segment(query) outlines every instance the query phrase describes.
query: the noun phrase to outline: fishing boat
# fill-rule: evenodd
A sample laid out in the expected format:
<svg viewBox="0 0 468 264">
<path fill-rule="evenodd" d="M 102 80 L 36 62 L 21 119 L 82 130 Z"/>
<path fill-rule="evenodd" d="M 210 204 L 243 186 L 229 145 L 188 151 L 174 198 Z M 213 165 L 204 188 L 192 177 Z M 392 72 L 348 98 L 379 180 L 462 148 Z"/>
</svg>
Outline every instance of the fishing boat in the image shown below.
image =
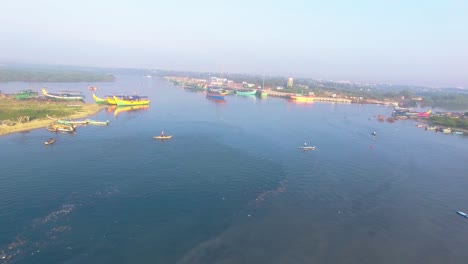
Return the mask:
<svg viewBox="0 0 468 264">
<path fill-rule="evenodd" d="M 315 146 L 301 146 L 303 147 L 298 147 L 298 149 L 300 149 L 304 151 L 313 150 L 317 149 L 316 148 Z"/>
<path fill-rule="evenodd" d="M 51 138 L 43 143 L 46 145 L 50 145 L 52 144 L 57 140 L 55 138 Z"/>
<path fill-rule="evenodd" d="M 46 89 L 45 88 L 41 88 L 42 92 L 45 97 L 48 98 L 56 100 L 60 100 L 79 101 L 83 101 L 85 96 L 80 93 L 81 92 L 70 91 L 66 91 L 59 93 L 48 93 Z"/>
<path fill-rule="evenodd" d="M 112 97 L 117 105 L 118 106 L 125 106 L 144 105 L 149 105 L 150 101 L 147 96 L 126 96 L 123 98 L 119 98 L 115 96 Z"/>
<path fill-rule="evenodd" d="M 106 98 L 101 98 L 97 96 L 93 93 L 93 97 L 94 101 L 98 104 L 106 104 L 108 103 Z"/>
<path fill-rule="evenodd" d="M 47 127 L 47 129 L 48 131 L 53 132 L 62 132 L 71 133 L 75 132 L 76 126 L 74 125 L 56 124 L 52 124 Z"/>
<path fill-rule="evenodd" d="M 92 125 L 109 125 L 109 120 L 105 121 L 98 121 L 90 119 L 86 119 L 87 124 Z"/>
<path fill-rule="evenodd" d="M 290 99 L 297 102 L 301 102 L 310 103 L 314 101 L 314 97 L 308 96 L 302 96 L 292 95 L 291 94 Z"/>
<path fill-rule="evenodd" d="M 468 218 L 468 215 L 465 213 L 460 211 L 456 211 L 457 214 L 466 218 Z"/>
<path fill-rule="evenodd" d="M 152 137 L 155 139 L 162 140 L 167 140 L 172 138 L 172 135 L 163 136 L 161 135 L 160 136 L 156 136 Z"/>
<path fill-rule="evenodd" d="M 244 96 L 249 96 L 256 95 L 257 91 L 258 90 L 254 89 L 252 90 L 237 90 L 236 93 L 237 95 Z"/>
<path fill-rule="evenodd" d="M 21 90 L 15 94 L 15 98 L 18 100 L 21 100 L 33 98 L 37 97 L 38 94 L 39 93 L 31 90 Z"/>
<path fill-rule="evenodd" d="M 260 97 L 262 98 L 266 98 L 268 95 L 269 94 L 265 91 L 260 91 Z"/>
<path fill-rule="evenodd" d="M 212 98 L 220 99 L 224 99 L 224 98 L 227 93 L 228 92 L 220 91 L 210 91 L 206 93 L 206 96 Z"/>
</svg>

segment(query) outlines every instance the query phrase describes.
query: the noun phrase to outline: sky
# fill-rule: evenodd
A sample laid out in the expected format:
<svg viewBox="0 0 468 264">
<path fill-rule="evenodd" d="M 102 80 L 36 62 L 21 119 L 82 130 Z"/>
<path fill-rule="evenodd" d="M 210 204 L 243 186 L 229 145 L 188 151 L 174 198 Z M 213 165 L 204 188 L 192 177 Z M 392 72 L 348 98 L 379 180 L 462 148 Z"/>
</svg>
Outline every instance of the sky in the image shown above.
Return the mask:
<svg viewBox="0 0 468 264">
<path fill-rule="evenodd" d="M 434 0 L 340 0 L 319 1 L 311 0 L 248 0 L 225 1 L 215 0 L 93 0 L 68 1 L 64 0 L 2 0 L 0 11 L 0 63 L 13 63 L 56 64 L 85 66 L 142 68 L 212 72 L 246 73 L 363 82 L 421 85 L 435 87 L 468 87 L 468 0 Z"/>
</svg>

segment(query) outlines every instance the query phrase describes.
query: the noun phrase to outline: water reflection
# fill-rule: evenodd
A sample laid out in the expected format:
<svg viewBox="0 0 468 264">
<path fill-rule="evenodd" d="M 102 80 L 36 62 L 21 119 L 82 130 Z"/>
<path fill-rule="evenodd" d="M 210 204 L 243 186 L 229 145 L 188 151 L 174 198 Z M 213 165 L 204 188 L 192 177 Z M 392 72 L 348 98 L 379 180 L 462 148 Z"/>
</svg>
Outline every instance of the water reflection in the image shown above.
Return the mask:
<svg viewBox="0 0 468 264">
<path fill-rule="evenodd" d="M 107 112 L 114 112 L 114 117 L 116 117 L 120 114 L 126 112 L 130 112 L 147 110 L 149 109 L 149 105 L 139 105 L 137 106 L 114 106 L 110 107 L 110 109 L 108 108 Z"/>
<path fill-rule="evenodd" d="M 216 104 L 225 104 L 228 102 L 223 98 L 218 98 L 206 97 L 207 100 L 212 102 Z"/>
</svg>

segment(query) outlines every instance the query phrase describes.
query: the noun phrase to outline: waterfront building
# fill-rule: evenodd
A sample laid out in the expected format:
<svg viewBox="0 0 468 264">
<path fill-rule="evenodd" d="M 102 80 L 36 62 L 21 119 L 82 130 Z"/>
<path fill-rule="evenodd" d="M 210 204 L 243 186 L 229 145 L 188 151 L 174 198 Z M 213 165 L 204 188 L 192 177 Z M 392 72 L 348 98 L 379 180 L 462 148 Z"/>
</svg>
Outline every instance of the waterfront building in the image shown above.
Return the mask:
<svg viewBox="0 0 468 264">
<path fill-rule="evenodd" d="M 293 78 L 291 77 L 287 79 L 289 80 L 288 81 L 287 86 L 288 88 L 292 88 L 293 86 Z"/>
</svg>

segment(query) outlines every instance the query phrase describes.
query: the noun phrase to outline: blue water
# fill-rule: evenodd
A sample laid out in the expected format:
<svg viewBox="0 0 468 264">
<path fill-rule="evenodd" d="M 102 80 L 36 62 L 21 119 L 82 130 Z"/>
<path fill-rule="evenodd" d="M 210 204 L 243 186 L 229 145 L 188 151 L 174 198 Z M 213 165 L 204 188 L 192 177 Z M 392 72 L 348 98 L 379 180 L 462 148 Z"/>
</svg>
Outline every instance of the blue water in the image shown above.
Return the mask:
<svg viewBox="0 0 468 264">
<path fill-rule="evenodd" d="M 152 100 L 150 108 L 115 113 L 112 108 L 99 113 L 93 119 L 110 120 L 110 125 L 79 127 L 76 135 L 58 134 L 55 145 L 46 146 L 42 143 L 52 135 L 44 129 L 0 137 L 0 263 L 466 263 L 468 239 L 468 220 L 455 214 L 457 210 L 468 212 L 468 138 L 425 131 L 416 127 L 413 121 L 378 122 L 373 115 L 390 115 L 392 108 L 370 105 L 351 105 L 320 103 L 298 105 L 279 98 L 227 96 L 225 101 L 208 100 L 203 94 L 186 91 L 160 79 L 135 76 L 119 76 L 116 82 L 96 84 L 100 96 L 117 93 L 148 95 Z M 86 83 L 47 84 L 49 91 L 82 90 L 89 102 L 92 98 Z M 2 86 L 4 93 L 27 88 L 25 83 L 9 83 Z M 152 139 L 162 131 L 173 136 L 173 140 L 161 142 Z M 305 143 L 317 146 L 317 150 L 304 152 L 296 149 Z M 33 84 L 37 91 L 41 84 Z"/>
</svg>

